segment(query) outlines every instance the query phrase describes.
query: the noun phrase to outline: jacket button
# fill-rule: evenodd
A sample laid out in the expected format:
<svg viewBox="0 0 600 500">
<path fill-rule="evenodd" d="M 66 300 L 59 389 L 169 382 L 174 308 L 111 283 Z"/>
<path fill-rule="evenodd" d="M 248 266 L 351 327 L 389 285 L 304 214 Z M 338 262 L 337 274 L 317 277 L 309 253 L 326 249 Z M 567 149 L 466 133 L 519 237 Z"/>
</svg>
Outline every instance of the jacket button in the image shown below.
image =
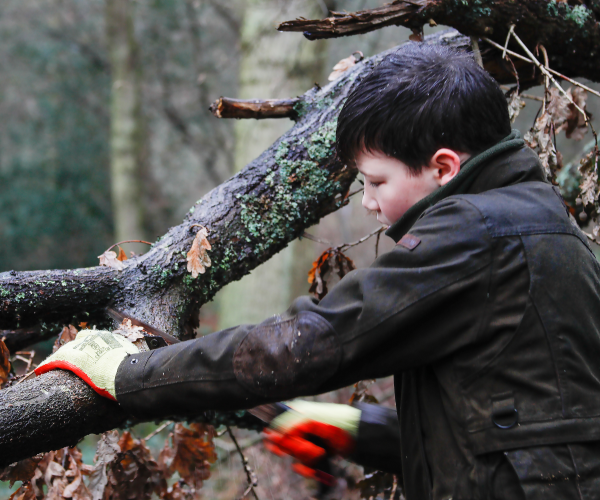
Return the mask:
<svg viewBox="0 0 600 500">
<path fill-rule="evenodd" d="M 131 364 L 136 364 L 139 360 L 137 358 L 133 358 L 131 361 Z"/>
</svg>

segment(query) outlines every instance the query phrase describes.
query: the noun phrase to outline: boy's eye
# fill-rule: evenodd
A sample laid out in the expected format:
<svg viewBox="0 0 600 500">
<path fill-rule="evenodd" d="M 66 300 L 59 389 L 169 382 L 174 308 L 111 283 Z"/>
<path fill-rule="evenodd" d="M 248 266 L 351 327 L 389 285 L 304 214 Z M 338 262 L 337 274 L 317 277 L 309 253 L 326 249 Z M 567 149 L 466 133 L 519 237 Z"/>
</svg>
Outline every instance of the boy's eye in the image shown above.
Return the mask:
<svg viewBox="0 0 600 500">
<path fill-rule="evenodd" d="M 378 187 L 381 183 L 379 182 L 369 182 L 370 186 L 374 188 Z"/>
</svg>

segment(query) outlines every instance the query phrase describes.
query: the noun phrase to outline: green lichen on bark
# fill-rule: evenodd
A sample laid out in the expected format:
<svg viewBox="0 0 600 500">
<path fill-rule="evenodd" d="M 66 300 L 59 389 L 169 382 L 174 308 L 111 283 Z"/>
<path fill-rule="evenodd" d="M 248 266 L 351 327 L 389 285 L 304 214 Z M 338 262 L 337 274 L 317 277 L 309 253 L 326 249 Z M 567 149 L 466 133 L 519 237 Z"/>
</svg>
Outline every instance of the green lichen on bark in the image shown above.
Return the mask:
<svg viewBox="0 0 600 500">
<path fill-rule="evenodd" d="M 269 172 L 265 179 L 265 183 L 273 188 L 269 196 L 263 195 L 257 198 L 253 193 L 240 196 L 241 219 L 248 234 L 242 237 L 248 242 L 254 243 L 254 253 L 259 254 L 269 247 L 289 240 L 298 232 L 297 221 L 304 220 L 308 225 L 316 222 L 319 218 L 317 207 L 325 200 L 336 194 L 340 189 L 340 183 L 330 178 L 329 172 L 319 163 L 332 156 L 335 139 L 336 120 L 326 123 L 311 135 L 309 141 L 300 141 L 291 151 L 288 141 L 281 140 L 275 155 L 276 164 L 278 168 Z M 307 157 L 311 159 L 298 159 Z"/>
</svg>

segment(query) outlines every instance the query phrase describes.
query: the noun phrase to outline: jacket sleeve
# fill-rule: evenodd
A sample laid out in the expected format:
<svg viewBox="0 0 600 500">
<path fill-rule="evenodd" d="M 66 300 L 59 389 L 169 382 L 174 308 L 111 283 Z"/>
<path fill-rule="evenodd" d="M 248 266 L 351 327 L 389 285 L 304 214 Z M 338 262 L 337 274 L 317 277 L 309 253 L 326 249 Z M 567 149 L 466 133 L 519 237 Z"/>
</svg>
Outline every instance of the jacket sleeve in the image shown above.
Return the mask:
<svg viewBox="0 0 600 500">
<path fill-rule="evenodd" d="M 356 443 L 356 449 L 350 459 L 358 464 L 386 472 L 401 474 L 400 429 L 396 410 L 372 404 L 359 403 L 355 406 L 361 410 L 361 416 Z"/>
<path fill-rule="evenodd" d="M 411 230 L 411 246 L 399 244 L 369 267 L 348 273 L 320 302 L 308 297 L 298 298 L 284 315 L 271 318 L 257 326 L 245 325 L 222 331 L 194 340 L 129 357 L 120 365 L 116 380 L 117 400 L 131 413 L 142 418 L 156 418 L 174 415 L 188 415 L 208 409 L 241 409 L 272 401 L 278 401 L 333 390 L 367 378 L 379 378 L 436 361 L 479 339 L 489 284 L 492 244 L 483 219 L 477 209 L 464 199 L 451 197 L 428 209 Z"/>
</svg>

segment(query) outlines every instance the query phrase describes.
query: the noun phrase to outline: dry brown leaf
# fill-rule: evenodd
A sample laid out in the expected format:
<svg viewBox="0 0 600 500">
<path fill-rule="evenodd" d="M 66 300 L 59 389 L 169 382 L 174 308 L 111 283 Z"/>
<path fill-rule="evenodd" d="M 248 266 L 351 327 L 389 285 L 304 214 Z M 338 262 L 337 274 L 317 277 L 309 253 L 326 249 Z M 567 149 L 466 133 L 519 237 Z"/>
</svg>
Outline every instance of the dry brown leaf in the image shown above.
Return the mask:
<svg viewBox="0 0 600 500">
<path fill-rule="evenodd" d="M 82 463 L 82 456 L 79 448 L 64 448 L 60 450 L 46 454 L 47 461 L 41 460 L 40 467 L 45 462 L 44 481 L 48 488 L 45 498 L 45 500 L 61 500 L 65 499 L 80 500 L 92 500 L 91 494 L 83 482 L 83 475 L 89 473 L 89 468 Z"/>
<path fill-rule="evenodd" d="M 10 465 L 0 472 L 0 481 L 10 481 L 11 489 L 15 481 L 20 481 L 27 482 L 31 480 L 43 456 L 42 454 L 33 457 L 25 459 Z"/>
<path fill-rule="evenodd" d="M 118 431 L 114 430 L 102 434 L 97 446 L 96 454 L 94 458 L 95 465 L 89 476 L 89 480 L 88 487 L 92 496 L 92 500 L 101 500 L 104 496 L 105 488 L 108 482 L 107 469 L 117 457 L 121 450 L 118 444 L 119 440 L 119 435 Z"/>
<path fill-rule="evenodd" d="M 351 405 L 357 402 L 363 402 L 375 404 L 378 404 L 378 399 L 369 392 L 369 387 L 377 381 L 374 379 L 370 379 L 357 382 L 354 386 L 354 391 L 348 403 Z"/>
<path fill-rule="evenodd" d="M 194 490 L 200 489 L 204 480 L 210 478 L 210 464 L 215 462 L 217 458 L 214 443 L 214 430 L 212 426 L 193 422 L 188 428 L 181 424 L 176 424 L 174 432 L 169 435 L 173 444 L 171 448 L 167 439 L 159 457 L 159 463 L 162 469 L 169 475 L 178 472 L 180 476 L 187 485 Z"/>
<path fill-rule="evenodd" d="M 10 353 L 3 340 L 0 339 L 0 387 L 8 381 L 10 374 L 11 366 L 9 356 L 10 358 Z"/>
<path fill-rule="evenodd" d="M 333 81 L 340 77 L 342 74 L 354 66 L 358 61 L 362 60 L 363 56 L 362 52 L 358 51 L 350 55 L 350 56 L 339 61 L 334 65 L 333 70 L 328 77 L 328 81 Z M 353 54 L 361 54 L 357 57 Z"/>
<path fill-rule="evenodd" d="M 312 284 L 308 291 L 314 294 L 317 298 L 322 299 L 328 293 L 327 282 L 333 272 L 337 274 L 340 279 L 344 277 L 349 272 L 355 268 L 353 261 L 337 248 L 330 248 L 322 253 L 317 260 L 314 261 L 311 269 L 308 274 L 308 282 Z"/>
<path fill-rule="evenodd" d="M 124 267 L 123 263 L 117 259 L 117 255 L 114 251 L 110 250 L 103 253 L 102 255 L 98 256 L 99 260 L 99 265 L 108 267 L 121 271 Z"/>
<path fill-rule="evenodd" d="M 599 191 L 598 180 L 597 161 L 598 163 L 598 152 L 594 149 L 580 161 L 579 170 L 581 177 L 581 181 L 580 188 L 581 192 L 580 196 L 584 207 L 593 207 L 598 200 Z"/>
<path fill-rule="evenodd" d="M 571 138 L 577 141 L 582 140 L 588 129 L 584 115 L 576 108 L 574 104 L 569 103 L 568 107 L 569 111 L 565 127 L 566 137 Z M 567 91 L 575 104 L 585 111 L 589 118 L 591 119 L 591 114 L 586 110 L 587 93 L 585 90 L 578 87 L 570 87 Z"/>
<path fill-rule="evenodd" d="M 524 139 L 528 146 L 537 151 L 540 160 L 548 179 L 552 179 L 558 170 L 562 167 L 561 158 L 558 154 L 552 139 L 552 136 L 561 129 L 565 124 L 570 113 L 568 108 L 569 102 L 554 86 L 549 92 L 550 95 L 547 106 L 543 113 L 537 118 L 531 130 L 525 134 Z"/>
<path fill-rule="evenodd" d="M 144 338 L 144 331 L 143 327 L 133 325 L 131 319 L 125 318 L 121 324 L 120 324 L 118 329 L 113 332 L 119 334 L 123 336 L 133 343 L 137 340 Z"/>
<path fill-rule="evenodd" d="M 135 440 L 129 432 L 124 432 L 118 443 L 120 450 L 115 461 L 110 464 L 108 475 L 108 483 L 105 490 L 105 497 L 114 500 L 149 500 L 155 492 L 159 496 L 166 492 L 167 486 L 163 472 L 151 455 L 143 440 Z"/>
<path fill-rule="evenodd" d="M 76 328 L 73 325 L 63 326 L 63 329 L 57 338 L 53 346 L 53 353 L 57 351 L 61 347 L 67 343 L 75 339 L 78 332 Z"/>
<path fill-rule="evenodd" d="M 127 260 L 127 258 L 126 254 L 122 248 L 120 246 L 119 248 L 119 253 L 116 259 L 122 262 L 123 261 Z"/>
<path fill-rule="evenodd" d="M 211 260 L 207 253 L 208 250 L 211 250 L 211 246 L 207 238 L 208 234 L 208 230 L 206 228 L 202 227 L 197 233 L 193 241 L 191 249 L 187 254 L 187 270 L 191 273 L 193 278 L 197 278 L 199 274 L 204 274 L 207 268 L 211 266 Z"/>
<path fill-rule="evenodd" d="M 194 491 L 179 482 L 175 482 L 171 487 L 170 486 L 162 497 L 163 500 L 194 500 L 198 497 Z"/>
<path fill-rule="evenodd" d="M 508 108 L 509 116 L 511 123 L 514 123 L 520 112 L 526 105 L 525 101 L 521 98 L 519 93 L 515 91 L 511 95 L 508 101 Z"/>
<path fill-rule="evenodd" d="M 23 483 L 9 498 L 9 500 L 36 500 L 36 495 L 32 485 L 28 483 Z"/>
</svg>

